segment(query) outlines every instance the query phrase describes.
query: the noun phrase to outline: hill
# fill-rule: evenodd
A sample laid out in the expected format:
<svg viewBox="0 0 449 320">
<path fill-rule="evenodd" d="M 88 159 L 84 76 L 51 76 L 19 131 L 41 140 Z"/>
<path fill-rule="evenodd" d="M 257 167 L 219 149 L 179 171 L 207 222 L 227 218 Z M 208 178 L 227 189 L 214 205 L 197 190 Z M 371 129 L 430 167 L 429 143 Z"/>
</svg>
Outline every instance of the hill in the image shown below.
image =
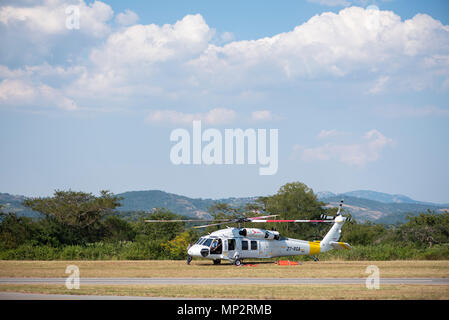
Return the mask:
<svg viewBox="0 0 449 320">
<path fill-rule="evenodd" d="M 362 198 L 376 201 L 384 203 L 401 203 L 416 204 L 429 205 L 433 206 L 438 205 L 433 203 L 414 200 L 407 196 L 399 194 L 391 194 L 373 191 L 367 190 L 358 190 L 344 193 L 344 195 L 358 198 Z"/>
<path fill-rule="evenodd" d="M 445 210 L 449 210 L 449 206 L 443 206 L 435 204 L 426 204 L 421 202 L 401 203 L 388 203 L 362 198 L 342 194 L 320 199 L 330 207 L 334 207 L 338 206 L 341 199 L 344 198 L 344 209 L 348 212 L 359 222 L 365 222 L 369 221 L 377 223 L 388 224 L 393 224 L 406 222 L 407 213 L 413 215 L 431 210 L 441 214 Z"/>
<path fill-rule="evenodd" d="M 406 222 L 406 214 L 415 214 L 429 210 L 441 213 L 449 209 L 449 205 L 443 205 L 417 201 L 402 195 L 394 195 L 366 190 L 360 190 L 337 195 L 331 192 L 318 192 L 317 197 L 329 207 L 338 206 L 340 200 L 344 198 L 346 211 L 352 214 L 355 219 L 360 222 L 370 221 L 375 223 L 392 224 Z M 129 191 L 117 195 L 123 198 L 121 205 L 118 209 L 122 216 L 134 216 L 139 215 L 138 211 L 150 212 L 157 208 L 165 208 L 173 212 L 187 217 L 207 219 L 211 217 L 208 212 L 208 208 L 218 201 L 237 207 L 253 202 L 257 197 L 230 198 L 216 199 L 191 198 L 158 190 L 148 190 L 146 191 Z M 0 202 L 3 206 L 3 212 L 15 212 L 20 215 L 38 218 L 39 214 L 26 208 L 21 204 L 25 197 L 20 195 L 13 195 L 6 193 L 0 193 Z"/>
<path fill-rule="evenodd" d="M 18 214 L 18 215 L 30 217 L 36 217 L 40 216 L 40 214 L 29 209 L 23 206 L 22 207 L 22 203 L 25 199 L 25 196 L 19 195 L 13 195 L 6 193 L 0 193 L 0 205 L 2 205 L 2 211 L 5 212 L 13 212 Z"/>
<path fill-rule="evenodd" d="M 232 206 L 242 206 L 247 203 L 253 202 L 258 197 L 240 198 L 228 198 L 215 200 L 211 199 L 191 198 L 158 190 L 150 190 L 146 191 L 132 191 L 119 194 L 117 195 L 124 198 L 121 202 L 122 206 L 118 208 L 121 211 L 151 211 L 157 208 L 164 208 L 178 214 L 194 218 L 199 218 L 210 219 L 211 217 L 208 212 L 208 208 L 217 202 L 227 203 Z"/>
</svg>

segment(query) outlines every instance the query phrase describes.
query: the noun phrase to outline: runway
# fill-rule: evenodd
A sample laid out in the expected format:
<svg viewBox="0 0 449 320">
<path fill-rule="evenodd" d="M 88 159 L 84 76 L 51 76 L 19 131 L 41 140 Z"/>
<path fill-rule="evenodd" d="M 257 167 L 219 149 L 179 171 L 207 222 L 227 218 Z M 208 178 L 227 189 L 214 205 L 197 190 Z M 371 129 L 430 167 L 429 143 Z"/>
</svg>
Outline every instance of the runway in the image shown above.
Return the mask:
<svg viewBox="0 0 449 320">
<path fill-rule="evenodd" d="M 80 278 L 80 285 L 241 285 L 245 284 L 258 285 L 293 285 L 325 285 L 366 284 L 366 278 Z M 380 285 L 392 285 L 449 285 L 449 278 L 379 278 Z M 0 284 L 43 284 L 64 285 L 67 278 L 0 278 Z"/>
<path fill-rule="evenodd" d="M 156 297 L 123 296 L 103 295 L 79 295 L 57 294 L 43 294 L 27 293 L 5 292 L 0 292 L 0 300 L 190 300 L 187 298 L 178 299 L 174 298 Z"/>
</svg>

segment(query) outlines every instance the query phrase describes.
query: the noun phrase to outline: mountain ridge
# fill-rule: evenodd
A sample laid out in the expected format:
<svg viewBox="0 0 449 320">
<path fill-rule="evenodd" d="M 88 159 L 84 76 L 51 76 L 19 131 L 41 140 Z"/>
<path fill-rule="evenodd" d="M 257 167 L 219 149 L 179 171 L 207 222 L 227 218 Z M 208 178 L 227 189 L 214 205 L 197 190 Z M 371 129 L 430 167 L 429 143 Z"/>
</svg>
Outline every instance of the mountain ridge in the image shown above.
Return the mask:
<svg viewBox="0 0 449 320">
<path fill-rule="evenodd" d="M 358 190 L 340 194 L 336 194 L 328 191 L 316 192 L 317 198 L 321 201 L 326 203 L 326 207 L 337 207 L 342 197 L 345 201 L 344 209 L 352 215 L 359 222 L 372 222 L 389 224 L 405 222 L 407 214 L 415 214 L 429 210 L 441 213 L 449 209 L 449 204 L 439 204 L 417 201 L 403 195 L 395 195 L 367 190 Z M 159 190 L 143 190 L 139 191 L 127 191 L 116 195 L 123 198 L 121 207 L 116 208 L 123 215 L 131 211 L 140 211 L 151 212 L 156 208 L 165 208 L 175 213 L 191 218 L 211 219 L 208 208 L 218 202 L 226 203 L 232 206 L 238 207 L 255 201 L 258 197 L 234 197 L 217 199 L 203 198 L 192 198 Z M 3 206 L 3 212 L 14 212 L 20 215 L 32 217 L 38 217 L 39 213 L 32 211 L 20 204 L 27 197 L 18 195 L 11 195 L 7 193 L 0 193 L 0 202 Z"/>
<path fill-rule="evenodd" d="M 338 196 L 349 196 L 357 198 L 361 198 L 365 199 L 372 200 L 384 203 L 406 203 L 421 204 L 435 206 L 448 206 L 449 204 L 435 203 L 415 200 L 407 196 L 400 194 L 390 194 L 376 191 L 368 190 L 356 190 L 338 194 L 328 191 L 321 191 L 316 193 L 319 199 L 323 199 Z"/>
</svg>

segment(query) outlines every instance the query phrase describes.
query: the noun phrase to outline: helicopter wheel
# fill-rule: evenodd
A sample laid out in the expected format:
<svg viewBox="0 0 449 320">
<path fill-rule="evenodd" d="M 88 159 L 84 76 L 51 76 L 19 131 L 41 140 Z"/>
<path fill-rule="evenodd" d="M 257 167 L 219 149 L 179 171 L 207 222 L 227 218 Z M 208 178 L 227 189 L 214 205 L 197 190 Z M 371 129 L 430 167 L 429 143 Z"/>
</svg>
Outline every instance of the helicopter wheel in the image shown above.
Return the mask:
<svg viewBox="0 0 449 320">
<path fill-rule="evenodd" d="M 189 265 L 193 258 L 191 257 L 193 256 L 188 255 L 187 258 L 187 265 Z"/>
<path fill-rule="evenodd" d="M 214 259 L 213 262 L 214 265 L 218 265 L 221 264 L 221 260 L 219 259 Z"/>
<path fill-rule="evenodd" d="M 237 259 L 234 261 L 234 265 L 236 266 L 240 266 L 242 263 L 241 259 Z"/>
</svg>

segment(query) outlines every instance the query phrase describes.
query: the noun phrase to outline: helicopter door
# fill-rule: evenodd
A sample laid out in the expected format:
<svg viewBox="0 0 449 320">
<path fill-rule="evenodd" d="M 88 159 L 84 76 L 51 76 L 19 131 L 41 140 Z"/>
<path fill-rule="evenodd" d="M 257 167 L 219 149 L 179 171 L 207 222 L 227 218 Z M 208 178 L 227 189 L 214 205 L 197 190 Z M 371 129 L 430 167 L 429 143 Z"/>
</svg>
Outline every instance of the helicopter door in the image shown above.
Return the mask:
<svg viewBox="0 0 449 320">
<path fill-rule="evenodd" d="M 268 241 L 259 241 L 259 253 L 260 257 L 267 258 L 269 257 L 269 245 Z"/>
<path fill-rule="evenodd" d="M 222 245 L 222 241 L 219 237 L 219 239 L 214 239 L 212 242 L 210 249 L 210 254 L 222 254 L 223 247 Z"/>
<path fill-rule="evenodd" d="M 226 239 L 225 250 L 226 252 L 227 250 L 228 257 L 231 258 L 234 256 L 236 248 L 236 240 L 234 239 L 228 239 L 227 241 Z"/>
</svg>

